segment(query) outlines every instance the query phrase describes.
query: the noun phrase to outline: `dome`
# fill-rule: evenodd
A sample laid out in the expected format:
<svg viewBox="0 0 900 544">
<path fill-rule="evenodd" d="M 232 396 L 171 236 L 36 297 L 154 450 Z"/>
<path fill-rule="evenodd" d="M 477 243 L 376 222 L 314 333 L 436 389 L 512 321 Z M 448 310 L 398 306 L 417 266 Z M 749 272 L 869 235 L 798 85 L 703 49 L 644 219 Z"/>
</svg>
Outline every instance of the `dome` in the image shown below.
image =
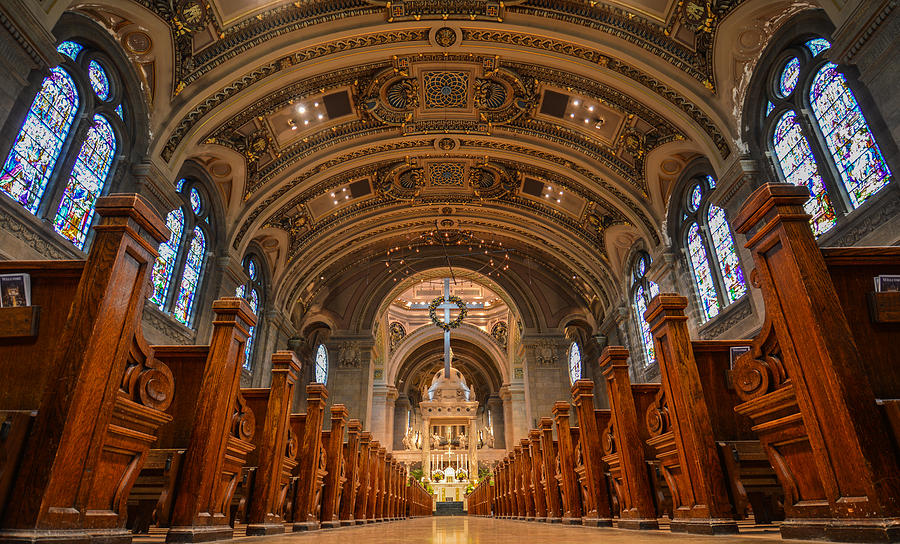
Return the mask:
<svg viewBox="0 0 900 544">
<path fill-rule="evenodd" d="M 472 392 L 465 379 L 460 371 L 451 366 L 449 378 L 445 377 L 443 368 L 439 369 L 435 374 L 426 395 L 427 400 L 451 400 L 455 399 L 469 401 L 473 396 Z"/>
</svg>

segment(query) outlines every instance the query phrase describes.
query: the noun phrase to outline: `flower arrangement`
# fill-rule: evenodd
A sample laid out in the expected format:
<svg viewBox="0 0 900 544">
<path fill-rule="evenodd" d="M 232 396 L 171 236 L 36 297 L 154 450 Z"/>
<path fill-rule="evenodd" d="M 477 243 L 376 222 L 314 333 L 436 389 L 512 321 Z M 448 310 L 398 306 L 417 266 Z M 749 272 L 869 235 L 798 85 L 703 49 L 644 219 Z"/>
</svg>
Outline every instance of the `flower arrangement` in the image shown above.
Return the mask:
<svg viewBox="0 0 900 544">
<path fill-rule="evenodd" d="M 466 471 L 462 470 L 457 470 L 456 475 L 457 479 L 461 480 L 465 480 L 467 477 Z"/>
<path fill-rule="evenodd" d="M 444 479 L 444 475 L 441 471 L 437 471 L 432 474 L 432 476 L 431 480 L 435 482 L 439 482 L 443 480 Z"/>
<path fill-rule="evenodd" d="M 455 329 L 459 327 L 467 315 L 467 308 L 465 302 L 458 296 L 452 295 L 448 297 L 449 302 L 455 304 L 459 309 L 459 313 L 455 319 L 447 323 L 439 320 L 437 316 L 437 307 L 444 302 L 444 297 L 438 297 L 431 301 L 428 307 L 430 320 L 435 325 L 445 330 Z"/>
</svg>

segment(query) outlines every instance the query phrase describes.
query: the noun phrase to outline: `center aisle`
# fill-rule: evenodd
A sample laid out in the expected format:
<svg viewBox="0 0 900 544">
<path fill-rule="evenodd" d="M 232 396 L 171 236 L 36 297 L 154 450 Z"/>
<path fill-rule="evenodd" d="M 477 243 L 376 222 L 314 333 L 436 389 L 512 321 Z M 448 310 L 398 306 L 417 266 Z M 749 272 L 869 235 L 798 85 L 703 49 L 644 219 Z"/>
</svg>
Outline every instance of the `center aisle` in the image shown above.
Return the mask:
<svg viewBox="0 0 900 544">
<path fill-rule="evenodd" d="M 373 544 L 583 544 L 590 542 L 608 544 L 704 542 L 726 544 L 741 542 L 760 544 L 776 543 L 785 544 L 776 531 L 766 534 L 749 534 L 722 536 L 681 535 L 664 532 L 642 532 L 605 528 L 553 525 L 541 523 L 470 517 L 429 517 L 389 523 L 285 535 L 276 537 L 264 537 L 257 540 L 269 544 L 281 544 L 311 542 L 318 544 L 347 544 L 352 541 Z"/>
</svg>

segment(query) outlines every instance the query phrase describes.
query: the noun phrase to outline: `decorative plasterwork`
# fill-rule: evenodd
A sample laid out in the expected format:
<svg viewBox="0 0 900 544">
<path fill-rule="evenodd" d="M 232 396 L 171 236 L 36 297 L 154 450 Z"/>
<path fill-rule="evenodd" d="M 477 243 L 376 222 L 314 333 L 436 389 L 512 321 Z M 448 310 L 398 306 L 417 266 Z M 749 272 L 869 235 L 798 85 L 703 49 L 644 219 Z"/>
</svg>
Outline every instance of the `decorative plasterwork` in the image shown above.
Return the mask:
<svg viewBox="0 0 900 544">
<path fill-rule="evenodd" d="M 175 150 L 189 130 L 203 117 L 230 98 L 249 87 L 285 70 L 304 62 L 339 52 L 374 46 L 427 40 L 428 29 L 411 29 L 392 32 L 383 32 L 335 40 L 301 50 L 259 67 L 217 91 L 186 114 L 169 136 L 161 152 L 161 156 L 166 161 L 170 160 Z"/>
<path fill-rule="evenodd" d="M 292 2 L 260 12 L 222 29 L 206 0 L 135 0 L 170 24 L 175 44 L 173 92 L 180 91 L 223 63 L 275 38 L 323 23 L 373 15 L 382 12 L 390 21 L 433 19 L 478 20 L 502 20 L 504 11 L 577 25 L 617 37 L 653 53 L 669 64 L 712 87 L 712 49 L 713 37 L 719 22 L 742 0 L 688 0 L 663 24 L 617 6 L 581 0 L 553 0 L 505 1 L 454 0 L 448 1 L 416 0 L 401 1 L 327 0 L 312 2 Z M 693 44 L 686 43 L 673 35 L 676 25 L 684 26 L 694 34 Z M 700 4 L 706 13 L 697 19 L 691 16 L 696 10 L 694 4 Z M 195 43 L 197 36 L 209 41 L 197 49 Z"/>
<path fill-rule="evenodd" d="M 386 123 L 404 126 L 404 134 L 421 134 L 438 131 L 487 133 L 491 123 L 511 122 L 511 113 L 520 115 L 534 106 L 526 101 L 537 99 L 534 89 L 520 87 L 534 78 L 521 75 L 521 82 L 516 81 L 517 74 L 512 73 L 512 84 L 508 80 L 510 72 L 496 69 L 497 58 L 491 56 L 461 55 L 440 55 L 434 54 L 394 59 L 394 68 L 400 76 L 407 72 L 413 59 L 417 62 L 481 61 L 485 79 L 509 84 L 509 91 L 520 96 L 499 109 L 483 108 L 481 117 L 474 120 L 458 118 L 439 121 L 424 119 L 416 123 L 402 116 L 402 110 L 393 110 L 382 106 L 388 102 L 385 94 L 377 103 L 364 102 L 371 114 Z M 161 152 L 163 159 L 168 161 L 191 128 L 214 109 L 236 94 L 282 71 L 309 60 L 338 52 L 371 46 L 427 40 L 429 29 L 414 29 L 403 31 L 378 33 L 333 41 L 292 54 L 257 68 L 214 93 L 186 114 L 169 136 Z M 667 101 L 675 105 L 697 123 L 711 138 L 724 158 L 731 152 L 725 139 L 711 119 L 696 105 L 655 78 L 614 58 L 602 54 L 598 51 L 543 37 L 492 31 L 465 29 L 469 39 L 488 42 L 509 43 L 552 51 L 597 63 L 644 86 Z M 378 97 L 371 92 L 383 88 L 361 78 L 359 86 L 363 95 L 370 99 Z M 363 69 L 350 68 L 319 76 L 335 82 L 342 77 L 341 85 L 349 83 L 346 71 Z M 544 74 L 558 82 L 560 75 L 546 68 Z M 418 90 L 414 86 L 403 91 L 411 97 L 419 96 Z M 278 102 L 278 98 L 263 99 L 269 109 Z M 284 89 L 274 94 L 283 98 L 288 96 L 288 91 Z M 490 98 L 478 92 L 478 101 L 485 101 Z M 297 88 L 292 87 L 298 96 L 303 94 L 303 87 Z M 475 81 L 475 89 L 481 91 L 484 84 Z M 326 86 L 318 87 L 305 87 L 308 93 Z M 228 125 L 234 127 L 234 120 L 229 120 Z M 379 77 L 377 83 L 384 83 Z"/>
</svg>

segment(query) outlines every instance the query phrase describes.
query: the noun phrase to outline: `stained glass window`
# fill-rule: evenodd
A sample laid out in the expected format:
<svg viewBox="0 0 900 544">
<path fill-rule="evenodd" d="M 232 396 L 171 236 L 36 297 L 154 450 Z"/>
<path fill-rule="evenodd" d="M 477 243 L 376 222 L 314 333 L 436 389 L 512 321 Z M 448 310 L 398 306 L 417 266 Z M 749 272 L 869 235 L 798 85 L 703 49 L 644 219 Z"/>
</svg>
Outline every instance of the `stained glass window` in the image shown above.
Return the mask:
<svg viewBox="0 0 900 544">
<path fill-rule="evenodd" d="M 251 357 L 252 353 L 252 348 L 254 340 L 256 327 L 254 326 L 249 328 L 249 335 L 245 347 L 245 353 L 244 368 L 249 371 L 251 368 L 252 361 Z M 256 289 L 252 289 L 250 292 L 249 304 L 255 315 L 258 314 L 259 302 L 259 296 Z M 237 296 L 243 296 L 244 286 L 240 286 L 241 294 Z"/>
<path fill-rule="evenodd" d="M 775 107 L 773 103 L 770 100 L 767 104 L 766 111 L 766 116 L 768 116 L 773 111 Z"/>
<path fill-rule="evenodd" d="M 206 240 L 203 230 L 198 226 L 193 229 L 178 294 L 174 306 L 174 317 L 187 326 L 191 317 L 192 308 L 201 275 L 206 248 Z"/>
<path fill-rule="evenodd" d="M 779 89 L 782 96 L 787 97 L 792 93 L 798 83 L 800 70 L 800 63 L 798 57 L 794 57 L 788 61 L 781 75 L 779 83 Z"/>
<path fill-rule="evenodd" d="M 328 369 L 328 355 L 324 344 L 319 344 L 317 349 L 315 358 L 314 377 L 317 383 L 325 384 L 327 379 Z"/>
<path fill-rule="evenodd" d="M 90 60 L 88 68 L 88 75 L 91 86 L 97 95 L 102 100 L 107 100 L 109 97 L 110 86 L 108 77 L 105 71 L 96 60 Z"/>
<path fill-rule="evenodd" d="M 706 179 L 710 189 L 715 189 L 716 187 L 716 180 L 713 176 L 709 175 L 708 175 L 704 177 L 706 178 Z"/>
<path fill-rule="evenodd" d="M 36 212 L 78 108 L 79 96 L 73 80 L 65 70 L 55 67 L 43 81 L 41 89 L 36 96 L 0 173 L 0 190 L 17 201 L 32 213 Z"/>
<path fill-rule="evenodd" d="M 833 63 L 826 63 L 815 76 L 810 91 L 810 104 L 844 185 L 849 195 L 853 208 L 857 208 L 871 196 L 887 185 L 891 179 L 891 175 L 873 135 L 845 78 Z"/>
<path fill-rule="evenodd" d="M 186 181 L 186 179 L 184 178 L 180 178 L 176 185 L 176 189 L 179 193 L 181 191 Z"/>
<path fill-rule="evenodd" d="M 116 106 L 114 110 L 117 115 L 119 118 L 124 120 L 124 115 L 123 108 L 122 104 L 120 104 Z"/>
<path fill-rule="evenodd" d="M 707 254 L 698 224 L 694 222 L 688 229 L 687 238 L 688 250 L 695 282 L 706 321 L 719 314 L 718 301 L 714 279 L 710 268 Z"/>
<path fill-rule="evenodd" d="M 732 234 L 723 209 L 712 204 L 708 211 L 708 226 L 712 242 L 712 247 L 717 259 L 727 295 L 728 304 L 733 303 L 745 294 L 747 289 L 736 251 Z"/>
<path fill-rule="evenodd" d="M 83 46 L 75 42 L 69 41 L 63 41 L 57 48 L 58 52 L 67 56 L 73 60 L 73 61 L 77 59 L 78 54 L 83 50 Z"/>
<path fill-rule="evenodd" d="M 828 40 L 821 38 L 816 38 L 808 41 L 804 44 L 810 51 L 814 57 L 823 51 L 828 49 L 832 46 Z"/>
<path fill-rule="evenodd" d="M 835 225 L 835 213 L 808 142 L 802 133 L 794 111 L 790 110 L 782 115 L 776 126 L 773 139 L 775 153 L 785 180 L 790 183 L 806 186 L 810 190 L 812 197 L 805 205 L 805 211 L 811 215 L 811 226 L 817 237 Z"/>
<path fill-rule="evenodd" d="M 255 261 L 251 258 L 248 262 L 247 268 L 248 272 L 248 277 L 252 280 L 256 280 L 257 274 Z"/>
<path fill-rule="evenodd" d="M 689 200 L 689 209 L 692 211 L 696 211 L 699 209 L 702 199 L 703 195 L 701 186 L 698 184 L 694 186 L 691 192 Z"/>
<path fill-rule="evenodd" d="M 95 204 L 104 187 L 117 146 L 116 138 L 108 121 L 102 115 L 95 115 L 93 119 L 94 123 L 88 131 L 75 162 L 54 220 L 54 229 L 82 249 L 93 216 Z"/>
<path fill-rule="evenodd" d="M 580 348 L 577 342 L 573 342 L 570 348 L 569 355 L 569 372 L 570 382 L 573 383 L 582 378 L 582 360 Z"/>
<path fill-rule="evenodd" d="M 167 300 L 175 264 L 184 228 L 184 214 L 180 207 L 167 214 L 166 223 L 171 232 L 170 238 L 159 246 L 158 251 L 159 255 L 154 264 L 152 275 L 152 295 L 149 300 L 163 309 Z"/>
<path fill-rule="evenodd" d="M 192 209 L 196 214 L 200 214 L 202 207 L 202 201 L 199 193 L 196 188 L 192 187 L 189 193 L 190 204 Z"/>
<path fill-rule="evenodd" d="M 641 339 L 647 358 L 646 362 L 648 366 L 656 361 L 655 352 L 652 335 L 650 330 L 650 326 L 644 318 L 644 314 L 647 308 L 645 298 L 645 294 L 643 286 L 638 286 L 634 296 L 634 304 L 641 335 Z"/>
</svg>

